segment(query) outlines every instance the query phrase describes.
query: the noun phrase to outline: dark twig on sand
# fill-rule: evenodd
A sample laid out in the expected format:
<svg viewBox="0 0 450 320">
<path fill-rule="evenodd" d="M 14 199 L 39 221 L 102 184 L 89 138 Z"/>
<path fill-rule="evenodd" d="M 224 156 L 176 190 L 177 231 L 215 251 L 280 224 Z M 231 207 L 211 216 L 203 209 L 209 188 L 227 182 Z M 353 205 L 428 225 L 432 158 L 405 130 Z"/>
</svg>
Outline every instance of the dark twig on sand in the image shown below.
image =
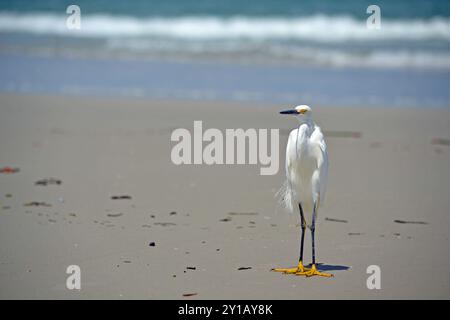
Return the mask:
<svg viewBox="0 0 450 320">
<path fill-rule="evenodd" d="M 330 218 L 326 217 L 325 219 L 326 221 L 337 222 L 346 223 L 349 221 L 345 220 L 339 219 Z"/>
<path fill-rule="evenodd" d="M 46 203 L 44 202 L 40 202 L 35 201 L 31 202 L 23 204 L 25 206 L 38 206 L 51 207 L 51 204 Z"/>
<path fill-rule="evenodd" d="M 114 200 L 131 200 L 132 198 L 131 196 L 127 195 L 122 195 L 118 196 L 111 196 L 111 199 Z"/>
<path fill-rule="evenodd" d="M 238 270 L 247 270 L 252 269 L 252 267 L 239 267 Z"/>
<path fill-rule="evenodd" d="M 406 224 L 424 224 L 424 225 L 428 224 L 427 222 L 419 221 L 410 221 L 398 220 L 394 220 L 395 223 Z"/>
<path fill-rule="evenodd" d="M 183 297 L 188 297 L 197 295 L 197 293 L 187 293 L 183 294 Z"/>
<path fill-rule="evenodd" d="M 44 178 L 46 179 L 42 179 L 35 182 L 35 185 L 47 186 L 48 185 L 61 185 L 62 183 L 62 181 L 58 179 L 52 178 Z"/>
<path fill-rule="evenodd" d="M 117 213 L 115 214 L 111 213 L 106 215 L 109 217 L 119 217 L 123 215 L 123 213 Z"/>
</svg>

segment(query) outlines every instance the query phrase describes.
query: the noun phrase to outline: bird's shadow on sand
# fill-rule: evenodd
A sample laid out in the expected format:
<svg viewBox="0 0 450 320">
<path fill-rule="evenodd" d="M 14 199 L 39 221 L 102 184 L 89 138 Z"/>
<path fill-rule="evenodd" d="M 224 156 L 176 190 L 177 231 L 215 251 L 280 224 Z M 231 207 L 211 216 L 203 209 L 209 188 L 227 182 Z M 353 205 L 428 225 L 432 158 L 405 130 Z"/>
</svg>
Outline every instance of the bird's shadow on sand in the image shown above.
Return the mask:
<svg viewBox="0 0 450 320">
<path fill-rule="evenodd" d="M 349 266 L 339 265 L 335 265 L 320 263 L 316 263 L 317 269 L 320 271 L 344 271 L 350 269 L 350 267 Z M 309 267 L 311 267 L 311 265 L 306 266 Z"/>
</svg>

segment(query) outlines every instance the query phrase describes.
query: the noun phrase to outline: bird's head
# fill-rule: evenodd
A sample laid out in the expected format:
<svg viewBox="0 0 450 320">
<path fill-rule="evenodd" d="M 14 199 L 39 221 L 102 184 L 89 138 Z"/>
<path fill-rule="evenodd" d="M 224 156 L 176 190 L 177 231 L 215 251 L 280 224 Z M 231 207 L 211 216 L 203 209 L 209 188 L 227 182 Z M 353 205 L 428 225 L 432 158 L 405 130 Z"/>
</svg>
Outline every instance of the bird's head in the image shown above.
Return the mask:
<svg viewBox="0 0 450 320">
<path fill-rule="evenodd" d="M 312 111 L 310 107 L 306 105 L 298 105 L 292 109 L 281 111 L 280 110 L 280 114 L 284 114 L 293 115 L 297 117 L 298 117 L 299 120 L 305 120 L 311 118 L 312 114 Z"/>
</svg>

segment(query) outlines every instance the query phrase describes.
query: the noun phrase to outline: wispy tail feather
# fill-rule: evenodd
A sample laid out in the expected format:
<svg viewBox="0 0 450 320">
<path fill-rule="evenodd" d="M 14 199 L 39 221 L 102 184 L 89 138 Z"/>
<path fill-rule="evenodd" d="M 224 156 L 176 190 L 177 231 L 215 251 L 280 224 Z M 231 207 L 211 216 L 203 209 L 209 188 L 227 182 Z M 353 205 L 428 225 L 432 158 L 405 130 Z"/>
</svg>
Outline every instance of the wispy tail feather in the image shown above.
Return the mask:
<svg viewBox="0 0 450 320">
<path fill-rule="evenodd" d="M 275 195 L 278 201 L 278 203 L 288 211 L 292 213 L 293 211 L 294 213 L 294 207 L 292 193 L 287 181 L 285 181 L 281 187 Z"/>
</svg>

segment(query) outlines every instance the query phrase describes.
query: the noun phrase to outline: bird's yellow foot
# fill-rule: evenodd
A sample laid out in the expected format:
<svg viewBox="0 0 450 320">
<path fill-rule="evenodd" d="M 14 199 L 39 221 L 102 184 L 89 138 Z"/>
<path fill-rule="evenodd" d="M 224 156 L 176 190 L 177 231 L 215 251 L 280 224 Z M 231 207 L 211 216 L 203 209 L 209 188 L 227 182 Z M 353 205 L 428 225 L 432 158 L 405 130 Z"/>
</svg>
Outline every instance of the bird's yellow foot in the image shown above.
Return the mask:
<svg viewBox="0 0 450 320">
<path fill-rule="evenodd" d="M 282 272 L 286 274 L 294 274 L 299 275 L 302 273 L 304 273 L 310 270 L 309 268 L 304 267 L 304 266 L 301 260 L 298 264 L 299 265 L 295 268 L 275 268 L 271 269 L 271 271 L 280 272 Z"/>
<path fill-rule="evenodd" d="M 308 277 L 316 276 L 329 277 L 333 277 L 333 275 L 329 273 L 326 273 L 318 271 L 315 264 L 313 264 L 310 270 L 301 275 L 304 275 Z"/>
</svg>

